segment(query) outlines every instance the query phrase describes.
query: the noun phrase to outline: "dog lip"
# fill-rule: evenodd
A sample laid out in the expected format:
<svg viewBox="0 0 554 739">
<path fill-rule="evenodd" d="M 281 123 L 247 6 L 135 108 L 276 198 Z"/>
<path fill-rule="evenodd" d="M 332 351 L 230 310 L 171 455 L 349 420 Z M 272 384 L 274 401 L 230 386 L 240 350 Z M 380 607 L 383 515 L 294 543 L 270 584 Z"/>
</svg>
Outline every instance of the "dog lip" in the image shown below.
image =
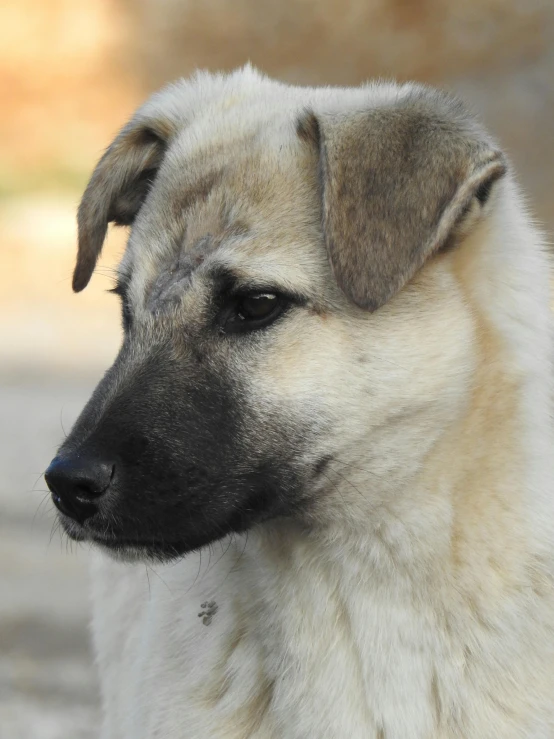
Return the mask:
<svg viewBox="0 0 554 739">
<path fill-rule="evenodd" d="M 96 545 L 104 546 L 110 549 L 138 549 L 154 551 L 170 550 L 172 551 L 180 546 L 181 542 L 147 539 L 149 540 L 142 540 L 108 533 L 96 530 L 88 521 L 83 525 L 79 524 L 64 514 L 59 513 L 65 533 L 73 540 L 79 542 L 89 542 Z"/>
<path fill-rule="evenodd" d="M 157 554 L 167 553 L 168 555 L 175 554 L 180 547 L 179 543 L 161 541 L 149 540 L 148 541 L 103 534 L 93 531 L 85 526 L 81 526 L 65 516 L 61 515 L 63 528 L 68 537 L 74 541 L 79 542 L 88 542 L 97 546 L 104 547 L 112 551 L 118 551 L 122 552 L 131 550 L 142 551 L 146 554 L 150 552 Z"/>
<path fill-rule="evenodd" d="M 173 542 L 150 540 L 144 540 L 115 536 L 96 535 L 92 533 L 86 538 L 93 543 L 111 548 L 130 548 L 150 550 L 158 550 L 166 548 L 174 548 L 178 543 Z"/>
<path fill-rule="evenodd" d="M 98 547 L 108 553 L 124 561 L 134 562 L 154 559 L 159 562 L 167 562 L 176 560 L 184 556 L 191 548 L 181 543 L 162 541 L 145 541 L 120 538 L 114 537 L 110 539 L 106 538 L 90 538 L 89 540 L 93 545 Z"/>
</svg>

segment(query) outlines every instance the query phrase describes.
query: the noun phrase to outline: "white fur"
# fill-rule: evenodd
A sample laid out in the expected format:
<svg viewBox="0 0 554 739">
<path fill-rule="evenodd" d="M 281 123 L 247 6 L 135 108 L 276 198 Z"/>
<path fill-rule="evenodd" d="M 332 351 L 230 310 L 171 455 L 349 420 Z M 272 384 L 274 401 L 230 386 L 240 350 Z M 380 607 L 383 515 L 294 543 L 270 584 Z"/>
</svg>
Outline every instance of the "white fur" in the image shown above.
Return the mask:
<svg viewBox="0 0 554 739">
<path fill-rule="evenodd" d="M 471 238 L 479 242 L 478 268 L 463 290 L 453 277 L 456 255 L 445 255 L 371 319 L 359 322 L 338 342 L 339 325 L 328 321 L 326 345 L 307 350 L 305 368 L 287 381 L 276 373 L 269 387 L 252 380 L 252 393 L 267 403 L 267 393 L 311 394 L 315 376 L 337 425 L 328 443 L 345 467 L 336 469 L 336 493 L 326 520 L 308 530 L 295 523 L 269 523 L 168 565 L 121 564 L 98 554 L 93 563 L 94 631 L 105 716 L 101 739 L 245 739 L 554 739 L 554 459 L 551 415 L 553 360 L 547 260 L 538 236 L 525 213 L 516 187 L 509 179 L 498 187 L 489 221 Z M 490 360 L 503 363 L 498 373 L 515 381 L 516 405 L 511 419 L 519 434 L 507 461 L 515 467 L 497 487 L 468 492 L 499 501 L 499 521 L 472 507 L 474 527 L 461 538 L 463 566 L 451 564 L 452 541 L 460 518 L 455 480 L 474 464 L 472 453 L 452 454 L 458 443 L 445 441 L 453 417 L 463 419 L 478 359 L 475 338 L 475 314 L 485 321 L 503 348 Z M 249 68 L 228 78 L 203 75 L 161 93 L 179 119 L 192 119 L 183 144 L 189 154 L 206 137 L 224 141 L 231 131 L 310 102 L 324 109 L 354 108 L 370 89 L 375 101 L 400 94 L 402 88 L 386 85 L 350 91 L 296 89 L 265 80 Z M 475 440 L 475 454 L 501 455 L 485 432 Z M 355 367 L 349 354 L 353 345 L 368 352 L 369 364 Z M 374 389 L 365 407 L 351 387 Z M 295 136 L 290 114 L 281 113 L 290 140 Z M 201 604 L 214 601 L 218 610 L 205 619 Z M 430 461 L 440 444 L 447 444 L 444 460 Z M 162 98 L 158 95 L 143 110 L 152 113 Z M 360 465 L 359 450 L 365 442 L 367 455 Z"/>
</svg>

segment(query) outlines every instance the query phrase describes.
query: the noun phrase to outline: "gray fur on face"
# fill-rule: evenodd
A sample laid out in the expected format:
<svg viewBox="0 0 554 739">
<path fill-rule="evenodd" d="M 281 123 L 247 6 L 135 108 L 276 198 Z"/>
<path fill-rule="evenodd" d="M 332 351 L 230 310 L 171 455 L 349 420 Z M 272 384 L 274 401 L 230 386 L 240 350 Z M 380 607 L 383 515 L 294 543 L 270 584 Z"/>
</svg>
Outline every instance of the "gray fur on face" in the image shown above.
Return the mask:
<svg viewBox="0 0 554 739">
<path fill-rule="evenodd" d="M 148 309 L 154 313 L 162 312 L 168 308 L 177 306 L 181 301 L 183 293 L 189 284 L 194 270 L 202 264 L 207 255 L 216 248 L 218 244 L 211 236 L 207 235 L 199 240 L 188 252 L 182 250 L 174 262 L 160 271 L 150 290 L 147 303 Z"/>
</svg>

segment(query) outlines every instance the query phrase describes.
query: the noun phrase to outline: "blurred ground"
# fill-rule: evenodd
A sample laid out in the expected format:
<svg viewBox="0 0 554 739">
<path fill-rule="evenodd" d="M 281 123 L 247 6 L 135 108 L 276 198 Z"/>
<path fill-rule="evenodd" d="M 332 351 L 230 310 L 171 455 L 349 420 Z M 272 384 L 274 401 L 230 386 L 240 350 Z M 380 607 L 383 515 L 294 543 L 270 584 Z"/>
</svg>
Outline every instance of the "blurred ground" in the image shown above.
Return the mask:
<svg viewBox="0 0 554 739">
<path fill-rule="evenodd" d="M 69 284 L 75 248 L 75 208 L 90 169 L 119 126 L 149 92 L 170 79 L 188 74 L 196 67 L 226 70 L 250 60 L 267 73 L 298 83 L 357 84 L 371 77 L 414 78 L 454 89 L 470 103 L 492 129 L 513 160 L 536 215 L 550 232 L 554 227 L 554 4 L 547 0 L 51 0 L 5 0 L 0 6 L 0 255 L 0 703 L 0 739 L 81 739 L 97 737 L 96 690 L 87 638 L 86 552 L 67 552 L 56 533 L 50 541 L 52 514 L 45 493 L 40 475 L 73 419 L 116 351 L 119 339 L 119 312 L 116 297 L 105 293 L 112 269 L 124 244 L 124 233 L 112 234 L 97 273 L 86 292 L 73 296 Z"/>
<path fill-rule="evenodd" d="M 115 355 L 119 340 L 119 309 L 115 296 L 105 294 L 111 283 L 110 269 L 121 246 L 121 238 L 112 238 L 93 288 L 72 301 L 69 282 L 74 255 L 74 196 L 37 193 L 0 202 L 0 220 L 3 238 L 0 309 L 0 652 L 0 739 L 92 739 L 97 736 L 97 690 L 89 645 L 87 625 L 89 610 L 85 551 L 69 548 L 52 527 L 55 519 L 41 474 L 101 375 Z"/>
<path fill-rule="evenodd" d="M 57 535 L 51 538 L 54 517 L 45 500 L 45 485 L 39 478 L 62 435 L 61 412 L 64 426 L 71 423 L 93 386 L 93 380 L 53 377 L 10 375 L 0 377 L 0 406 L 2 410 L 2 424 L 0 428 L 0 464 L 3 473 L 0 484 L 0 738 L 5 739 L 89 739 L 95 738 L 97 693 L 88 646 L 88 601 L 84 552 L 68 551 Z"/>
</svg>

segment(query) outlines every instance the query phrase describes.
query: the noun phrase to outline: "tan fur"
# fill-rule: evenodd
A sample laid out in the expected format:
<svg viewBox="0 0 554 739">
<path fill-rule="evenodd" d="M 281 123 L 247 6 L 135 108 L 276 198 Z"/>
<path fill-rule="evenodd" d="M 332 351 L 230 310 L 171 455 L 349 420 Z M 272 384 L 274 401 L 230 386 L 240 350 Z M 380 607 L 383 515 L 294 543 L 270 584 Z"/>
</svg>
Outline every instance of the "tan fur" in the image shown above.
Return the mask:
<svg viewBox="0 0 554 739">
<path fill-rule="evenodd" d="M 214 545 L 207 566 L 196 553 L 159 570 L 167 589 L 154 580 L 150 595 L 144 587 L 144 568 L 101 560 L 95 563 L 95 638 L 103 680 L 105 717 L 103 739 L 212 737 L 222 739 L 554 739 L 554 455 L 552 451 L 552 330 L 548 302 L 548 263 L 505 160 L 487 134 L 452 99 L 417 86 L 374 85 L 354 90 L 289 88 L 246 69 L 228 77 L 203 75 L 158 94 L 139 111 L 100 163 L 81 204 L 81 239 L 75 286 L 80 290 L 91 275 L 113 203 L 135 203 L 130 241 L 120 269 L 135 322 L 131 357 L 120 373 L 114 395 L 163 337 L 185 369 L 193 359 L 234 377 L 249 415 L 246 432 L 255 447 L 277 449 L 311 473 L 299 512 L 254 526 L 247 534 Z M 302 302 L 257 338 L 244 342 L 214 331 L 211 321 L 218 269 L 251 286 L 302 295 Z M 151 188 L 142 192 L 141 168 L 151 161 L 153 145 L 161 157 Z M 214 600 L 219 608 L 207 625 L 198 618 L 199 603 Z M 136 129 L 153 131 L 163 144 L 141 139 Z"/>
<path fill-rule="evenodd" d="M 452 471 L 460 469 L 455 485 L 457 519 L 453 539 L 453 556 L 459 567 L 471 571 L 471 562 L 463 562 L 463 553 L 470 554 L 475 548 L 472 541 L 482 526 L 482 521 L 495 521 L 496 532 L 488 532 L 488 545 L 493 551 L 489 556 L 493 570 L 490 575 L 500 574 L 508 582 L 496 584 L 508 586 L 517 573 L 516 563 L 522 559 L 522 543 L 514 539 L 515 530 L 506 505 L 506 498 L 510 499 L 516 510 L 525 503 L 517 498 L 524 482 L 520 478 L 524 464 L 519 447 L 519 408 L 521 387 L 518 377 L 507 371 L 507 349 L 498 333 L 482 313 L 472 294 L 472 287 L 478 279 L 480 238 L 486 238 L 486 234 L 477 234 L 466 245 L 465 249 L 456 251 L 452 258 L 454 274 L 460 281 L 470 309 L 474 313 L 477 356 L 471 398 L 466 414 L 453 433 L 456 446 L 451 455 L 445 455 L 441 444 L 436 451 L 442 467 L 449 457 L 452 462 Z M 513 563 L 504 562 L 499 574 L 499 561 L 507 556 L 513 557 Z M 486 587 L 494 593 L 493 582 L 489 582 Z"/>
</svg>

